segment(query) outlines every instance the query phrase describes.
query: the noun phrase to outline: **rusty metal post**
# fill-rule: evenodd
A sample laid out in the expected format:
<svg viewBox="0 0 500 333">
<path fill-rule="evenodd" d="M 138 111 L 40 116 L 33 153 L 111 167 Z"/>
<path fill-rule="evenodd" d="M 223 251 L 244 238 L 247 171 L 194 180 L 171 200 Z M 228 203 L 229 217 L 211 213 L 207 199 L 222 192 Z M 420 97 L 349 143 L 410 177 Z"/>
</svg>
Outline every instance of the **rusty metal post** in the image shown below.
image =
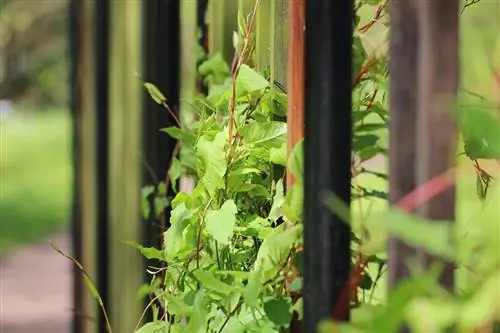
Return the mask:
<svg viewBox="0 0 500 333">
<path fill-rule="evenodd" d="M 287 84 L 288 92 L 288 101 L 287 124 L 288 125 L 287 150 L 289 155 L 296 144 L 303 138 L 304 130 L 304 37 L 305 23 L 304 0 L 289 0 L 289 28 L 288 32 L 289 36 L 288 41 L 288 80 Z M 295 181 L 292 173 L 287 170 L 286 179 L 286 188 L 290 189 Z"/>
</svg>

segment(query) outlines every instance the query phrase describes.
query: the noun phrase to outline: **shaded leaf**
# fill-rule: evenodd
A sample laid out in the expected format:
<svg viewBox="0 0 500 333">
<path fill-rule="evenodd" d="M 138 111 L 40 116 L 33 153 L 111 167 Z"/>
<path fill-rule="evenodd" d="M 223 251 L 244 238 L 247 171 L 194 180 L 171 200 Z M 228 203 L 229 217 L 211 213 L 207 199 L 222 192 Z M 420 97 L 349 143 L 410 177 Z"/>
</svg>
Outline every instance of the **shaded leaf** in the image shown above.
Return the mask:
<svg viewBox="0 0 500 333">
<path fill-rule="evenodd" d="M 205 271 L 201 269 L 196 270 L 192 273 L 198 281 L 202 284 L 204 288 L 227 296 L 237 289 L 237 288 L 227 284 L 223 282 L 219 279 L 211 272 Z"/>
<path fill-rule="evenodd" d="M 153 322 L 147 323 L 138 329 L 135 333 L 167 333 L 169 328 L 169 324 L 167 322 L 163 321 L 157 321 Z"/>
<path fill-rule="evenodd" d="M 209 210 L 206 215 L 206 226 L 205 230 L 218 242 L 223 245 L 228 245 L 233 235 L 235 225 L 236 221 L 237 207 L 233 200 L 227 200 L 218 211 Z"/>
<path fill-rule="evenodd" d="M 166 260 L 163 252 L 160 250 L 156 248 L 152 247 L 145 247 L 135 242 L 131 241 L 125 241 L 124 243 L 133 247 L 140 251 L 141 254 L 147 259 L 157 259 L 162 261 Z"/>
<path fill-rule="evenodd" d="M 281 298 L 276 298 L 268 300 L 264 304 L 264 310 L 269 319 L 277 325 L 282 326 L 288 325 L 292 318 L 290 302 L 288 300 Z"/>
<path fill-rule="evenodd" d="M 303 178 L 304 166 L 303 160 L 304 162 L 303 147 L 303 139 L 301 139 L 295 146 L 292 151 L 289 158 L 288 165 L 288 169 L 290 170 L 297 180 L 302 180 Z"/>
<path fill-rule="evenodd" d="M 276 189 L 275 194 L 273 199 L 273 203 L 269 213 L 268 218 L 269 220 L 274 221 L 277 219 L 282 215 L 280 211 L 281 207 L 284 203 L 285 201 L 284 192 L 284 188 L 282 179 L 280 179 L 276 184 Z"/>
<path fill-rule="evenodd" d="M 201 180 L 209 194 L 209 195 L 214 196 L 217 190 L 225 188 L 224 178 L 227 167 L 225 152 L 225 142 L 226 136 L 224 132 L 220 132 L 214 137 L 213 141 L 204 136 L 200 138 L 197 144 L 196 154 L 200 158 L 201 162 L 199 173 L 201 173 Z"/>
<path fill-rule="evenodd" d="M 169 313 L 175 315 L 188 316 L 190 315 L 192 311 L 192 307 L 187 304 L 180 298 L 168 292 L 164 294 L 164 297 L 166 301 L 166 306 Z"/>
<path fill-rule="evenodd" d="M 260 74 L 245 64 L 241 64 L 238 75 L 236 79 L 236 87 L 237 95 L 240 96 L 248 93 L 252 93 L 266 88 L 270 86 L 269 82 Z"/>
<path fill-rule="evenodd" d="M 145 84 L 144 82 L 144 86 L 153 100 L 160 105 L 167 101 L 166 97 L 162 94 L 160 90 L 154 85 L 146 82 Z"/>
</svg>

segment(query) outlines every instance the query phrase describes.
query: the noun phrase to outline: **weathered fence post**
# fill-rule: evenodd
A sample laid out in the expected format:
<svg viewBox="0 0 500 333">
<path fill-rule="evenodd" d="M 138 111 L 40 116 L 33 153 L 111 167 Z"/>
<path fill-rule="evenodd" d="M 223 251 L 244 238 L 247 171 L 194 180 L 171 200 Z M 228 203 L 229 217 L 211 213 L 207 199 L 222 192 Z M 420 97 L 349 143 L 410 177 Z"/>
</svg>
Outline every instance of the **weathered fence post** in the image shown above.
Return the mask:
<svg viewBox="0 0 500 333">
<path fill-rule="evenodd" d="M 390 74 L 390 80 L 389 109 L 390 115 L 389 170 L 389 202 L 394 205 L 407 194 L 414 190 L 416 186 L 416 167 L 415 154 L 416 132 L 418 89 L 418 73 L 419 25 L 417 12 L 419 0 L 407 0 L 405 1 L 391 1 L 389 5 L 391 21 L 389 58 Z M 412 255 L 416 256 L 417 249 L 394 237 L 389 236 L 388 252 L 389 286 L 393 287 L 403 279 L 409 277 L 407 261 Z"/>
<path fill-rule="evenodd" d="M 237 29 L 238 0 L 209 0 L 208 7 L 209 43 L 209 49 L 211 53 L 221 52 L 221 53 L 225 61 L 227 61 L 230 65 L 233 58 L 234 52 L 232 41 L 233 31 Z"/>
<path fill-rule="evenodd" d="M 70 105 L 73 115 L 73 154 L 74 176 L 74 192 L 72 218 L 72 255 L 81 262 L 90 276 L 96 280 L 96 260 L 97 256 L 96 243 L 96 222 L 97 212 L 96 187 L 97 183 L 96 164 L 96 147 L 94 135 L 96 128 L 96 115 L 94 111 L 95 92 L 94 87 L 93 19 L 94 5 L 92 0 L 72 0 L 69 5 L 71 73 L 71 94 Z M 74 310 L 72 320 L 73 333 L 92 333 L 96 331 L 96 324 L 89 318 L 97 318 L 97 304 L 85 285 L 81 272 L 75 267 L 73 271 L 73 296 Z"/>
<path fill-rule="evenodd" d="M 134 249 L 122 242 L 127 241 L 141 241 L 142 235 L 140 212 L 141 188 L 141 172 L 142 162 L 140 153 L 142 137 L 142 101 L 143 91 L 140 80 L 133 75 L 141 70 L 141 20 L 142 1 L 115 0 L 110 3 L 110 26 L 109 83 L 109 216 L 108 244 L 109 258 L 108 264 L 109 276 L 108 312 L 114 332 L 133 332 L 143 308 L 142 304 L 137 301 L 137 291 L 144 281 L 142 256 Z"/>
<path fill-rule="evenodd" d="M 305 152 L 304 223 L 304 251 L 303 255 L 304 281 L 303 297 L 304 301 L 304 332 L 316 332 L 318 323 L 322 320 L 330 318 L 337 321 L 349 320 L 349 279 L 351 262 L 350 253 L 350 232 L 349 221 L 344 221 L 342 215 L 349 215 L 344 206 L 349 206 L 351 190 L 351 134 L 352 74 L 353 0 L 318 0 L 305 2 L 306 31 L 305 36 L 305 132 L 304 143 Z M 332 192 L 342 203 L 336 212 L 332 212 L 324 203 L 326 192 Z"/>
<path fill-rule="evenodd" d="M 419 72 L 419 105 L 417 121 L 417 138 L 416 142 L 417 162 L 417 181 L 420 186 L 435 177 L 442 175 L 455 166 L 456 158 L 457 128 L 453 110 L 456 100 L 459 81 L 459 1 L 434 0 L 432 1 L 418 1 L 421 20 L 420 29 Z M 455 186 L 453 185 L 446 190 L 424 203 L 418 210 L 419 215 L 432 220 L 442 220 L 451 222 L 455 220 Z M 442 285 L 452 292 L 454 288 L 454 263 L 447 263 L 440 279 Z M 436 259 L 426 254 L 421 260 L 425 265 Z"/>
</svg>

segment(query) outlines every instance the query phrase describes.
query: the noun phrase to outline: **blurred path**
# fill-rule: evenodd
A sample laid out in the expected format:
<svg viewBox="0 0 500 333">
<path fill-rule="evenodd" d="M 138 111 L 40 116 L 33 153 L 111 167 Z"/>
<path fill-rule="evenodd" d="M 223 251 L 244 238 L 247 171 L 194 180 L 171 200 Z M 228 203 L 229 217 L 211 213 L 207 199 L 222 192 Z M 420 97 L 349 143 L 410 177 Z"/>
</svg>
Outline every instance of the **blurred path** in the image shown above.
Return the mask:
<svg viewBox="0 0 500 333">
<path fill-rule="evenodd" d="M 22 248 L 6 254 L 0 257 L 0 333 L 67 333 L 71 332 L 72 297 L 71 292 L 71 263 L 53 251 L 47 240 L 38 244 Z M 70 235 L 60 235 L 49 238 L 65 252 L 70 251 Z"/>
</svg>

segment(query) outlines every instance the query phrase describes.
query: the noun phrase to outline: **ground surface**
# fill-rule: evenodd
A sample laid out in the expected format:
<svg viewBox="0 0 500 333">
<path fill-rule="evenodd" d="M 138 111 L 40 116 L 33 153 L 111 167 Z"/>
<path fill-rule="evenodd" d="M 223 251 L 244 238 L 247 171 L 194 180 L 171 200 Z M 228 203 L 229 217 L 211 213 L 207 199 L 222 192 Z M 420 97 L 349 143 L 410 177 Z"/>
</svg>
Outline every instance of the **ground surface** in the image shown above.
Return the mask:
<svg viewBox="0 0 500 333">
<path fill-rule="evenodd" d="M 10 252 L 0 257 L 0 333 L 67 333 L 71 332 L 70 320 L 72 311 L 71 288 L 71 263 L 54 252 L 49 245 L 47 239 L 38 244 Z M 68 235 L 59 235 L 51 238 L 53 242 L 59 246 L 65 252 L 70 250 L 70 240 Z"/>
</svg>

